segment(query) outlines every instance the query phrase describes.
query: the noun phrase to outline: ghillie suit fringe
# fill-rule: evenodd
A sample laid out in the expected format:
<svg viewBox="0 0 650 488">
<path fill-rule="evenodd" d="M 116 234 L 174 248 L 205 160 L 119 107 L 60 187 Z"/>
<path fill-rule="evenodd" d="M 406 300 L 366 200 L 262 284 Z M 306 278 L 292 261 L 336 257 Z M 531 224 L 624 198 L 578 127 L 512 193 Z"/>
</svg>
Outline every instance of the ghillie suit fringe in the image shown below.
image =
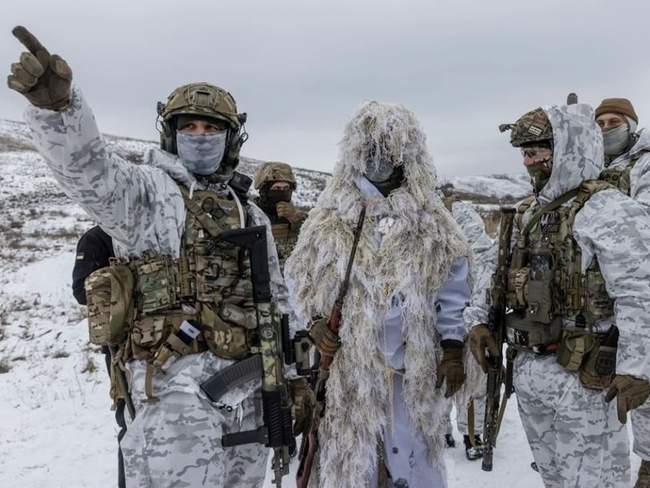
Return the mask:
<svg viewBox="0 0 650 488">
<path fill-rule="evenodd" d="M 427 438 L 431 463 L 439 461 L 444 430 L 443 416 L 446 409 L 442 391 L 434 389 L 436 368 L 441 356 L 434 301 L 456 258 L 470 255 L 469 247 L 462 237 L 457 225 L 435 192 L 436 177 L 423 132 L 413 113 L 401 106 L 374 102 L 363 104 L 344 130 L 340 156 L 332 177 L 303 226 L 295 249 L 286 264 L 285 274 L 296 313 L 303 320 L 328 315 L 342 283 L 363 198 L 354 182 L 363 175 L 367 161 L 389 158 L 395 166 L 403 166 L 405 181 L 386 198 L 372 199 L 367 203 L 367 214 L 352 272 L 349 291 L 342 312 L 341 346 L 331 368 L 326 397 L 327 409 L 319 430 L 320 448 L 317 461 L 318 476 L 312 476 L 310 487 L 365 487 L 377 464 L 376 453 L 377 440 L 384 429 L 390 429 L 390 375 L 379 345 L 379 331 L 394 294 L 400 293 L 405 297 L 401 312 L 406 343 L 405 350 L 404 393 L 411 420 Z M 380 246 L 376 234 L 382 235 Z"/>
</svg>

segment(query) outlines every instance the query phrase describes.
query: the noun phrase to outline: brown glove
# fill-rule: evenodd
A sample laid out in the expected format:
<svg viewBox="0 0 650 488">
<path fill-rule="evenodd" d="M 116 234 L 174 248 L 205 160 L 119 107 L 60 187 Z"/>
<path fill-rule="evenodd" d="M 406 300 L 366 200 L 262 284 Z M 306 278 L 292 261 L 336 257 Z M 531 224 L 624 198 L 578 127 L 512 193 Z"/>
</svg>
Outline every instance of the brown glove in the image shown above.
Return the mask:
<svg viewBox="0 0 650 488">
<path fill-rule="evenodd" d="M 449 340 L 445 340 L 441 342 L 443 350 L 443 356 L 441 361 L 437 368 L 437 375 L 436 388 L 440 388 L 446 378 L 447 387 L 445 394 L 446 399 L 450 397 L 458 391 L 464 383 L 465 377 L 463 358 L 463 351 L 464 345 L 462 341 Z"/>
<path fill-rule="evenodd" d="M 289 388 L 293 405 L 293 413 L 295 421 L 293 426 L 294 436 L 308 433 L 312 421 L 313 413 L 316 403 L 316 397 L 305 378 L 298 378 L 289 381 Z"/>
<path fill-rule="evenodd" d="M 627 417 L 627 412 L 636 408 L 645 403 L 650 393 L 650 384 L 647 380 L 634 377 L 630 375 L 616 375 L 612 381 L 605 397 L 606 402 L 611 402 L 616 396 L 617 400 L 617 408 L 618 418 L 621 423 L 626 423 Z"/>
<path fill-rule="evenodd" d="M 499 353 L 499 349 L 486 324 L 479 324 L 472 328 L 469 334 L 469 347 L 472 354 L 481 367 L 485 374 L 488 370 L 488 366 L 486 354 L 487 349 L 492 355 L 496 355 Z"/>
<path fill-rule="evenodd" d="M 21 53 L 20 61 L 11 65 L 11 73 L 7 79 L 7 85 L 12 89 L 22 94 L 36 107 L 52 110 L 61 110 L 69 104 L 71 90 L 72 72 L 67 63 L 57 55 L 53 55 L 24 27 L 18 26 L 13 29 L 13 35 L 30 51 Z"/>
<path fill-rule="evenodd" d="M 300 222 L 303 218 L 303 213 L 296 208 L 293 204 L 289 202 L 285 202 L 281 201 L 276 204 L 276 210 L 278 216 L 287 220 L 292 224 L 296 224 Z"/>
<path fill-rule="evenodd" d="M 324 317 L 314 317 L 309 326 L 308 333 L 311 340 L 322 356 L 334 357 L 341 344 L 339 336 L 330 330 L 328 326 L 328 319 Z"/>
</svg>

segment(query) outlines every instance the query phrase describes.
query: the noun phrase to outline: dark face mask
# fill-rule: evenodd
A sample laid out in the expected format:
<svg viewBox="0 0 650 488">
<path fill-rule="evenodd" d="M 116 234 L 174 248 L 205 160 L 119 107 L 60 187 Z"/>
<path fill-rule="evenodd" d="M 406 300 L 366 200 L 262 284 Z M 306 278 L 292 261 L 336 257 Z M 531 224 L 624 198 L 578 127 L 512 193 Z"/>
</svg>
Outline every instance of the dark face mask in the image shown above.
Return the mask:
<svg viewBox="0 0 650 488">
<path fill-rule="evenodd" d="M 260 191 L 260 206 L 267 214 L 273 216 L 277 215 L 276 208 L 277 203 L 282 202 L 291 202 L 293 190 L 271 190 L 269 189 Z"/>
<path fill-rule="evenodd" d="M 383 181 L 373 181 L 369 179 L 367 174 L 366 176 L 369 180 L 380 192 L 384 197 L 388 197 L 389 194 L 394 190 L 400 187 L 404 179 L 403 166 L 395 167 L 389 177 Z"/>
</svg>

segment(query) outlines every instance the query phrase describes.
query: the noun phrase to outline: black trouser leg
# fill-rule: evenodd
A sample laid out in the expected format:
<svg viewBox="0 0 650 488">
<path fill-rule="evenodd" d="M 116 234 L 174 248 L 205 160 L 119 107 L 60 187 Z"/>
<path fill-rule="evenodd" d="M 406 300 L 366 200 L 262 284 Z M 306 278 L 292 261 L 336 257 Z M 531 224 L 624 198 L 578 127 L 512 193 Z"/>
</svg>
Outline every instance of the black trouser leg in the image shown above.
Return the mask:
<svg viewBox="0 0 650 488">
<path fill-rule="evenodd" d="M 125 400 L 118 400 L 115 416 L 116 421 L 120 428 L 118 435 L 118 488 L 126 488 L 125 477 L 124 463 L 122 451 L 119 443 L 125 435 L 127 430 L 124 416 L 125 406 Z"/>
</svg>

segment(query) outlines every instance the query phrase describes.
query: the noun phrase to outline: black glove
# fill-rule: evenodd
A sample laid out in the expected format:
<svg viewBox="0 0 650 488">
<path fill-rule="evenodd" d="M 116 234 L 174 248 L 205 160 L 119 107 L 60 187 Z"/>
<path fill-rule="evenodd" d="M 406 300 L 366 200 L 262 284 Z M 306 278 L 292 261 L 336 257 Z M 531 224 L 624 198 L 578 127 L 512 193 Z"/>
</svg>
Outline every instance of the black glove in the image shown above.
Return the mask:
<svg viewBox="0 0 650 488">
<path fill-rule="evenodd" d="M 13 35 L 30 51 L 21 53 L 19 62 L 11 64 L 11 73 L 7 79 L 7 85 L 12 89 L 22 94 L 36 107 L 52 110 L 61 110 L 67 107 L 70 100 L 72 72 L 67 63 L 57 55 L 53 55 L 24 27 L 18 26 L 13 29 Z"/>
</svg>

